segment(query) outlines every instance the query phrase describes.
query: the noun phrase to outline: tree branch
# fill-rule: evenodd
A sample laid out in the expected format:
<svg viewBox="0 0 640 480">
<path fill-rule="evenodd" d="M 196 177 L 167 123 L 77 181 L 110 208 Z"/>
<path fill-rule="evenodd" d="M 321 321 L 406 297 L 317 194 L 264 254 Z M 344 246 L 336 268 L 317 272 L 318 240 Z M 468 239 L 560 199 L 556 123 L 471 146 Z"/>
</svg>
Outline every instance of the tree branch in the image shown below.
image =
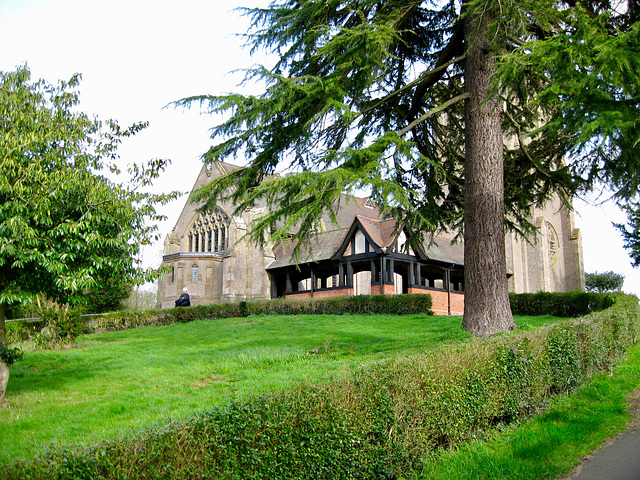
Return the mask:
<svg viewBox="0 0 640 480">
<path fill-rule="evenodd" d="M 392 98 L 413 87 L 418 83 L 423 81 L 426 76 L 431 76 L 440 73 L 442 73 L 451 65 L 465 60 L 466 56 L 462 55 L 448 61 L 432 70 L 424 74 L 415 80 L 396 90 L 377 101 L 370 107 L 367 108 L 358 114 L 357 118 L 372 110 L 377 108 L 384 103 Z"/>
<path fill-rule="evenodd" d="M 430 110 L 419 118 L 412 122 L 406 127 L 397 132 L 398 136 L 402 136 L 409 131 L 419 124 L 423 122 L 435 114 L 440 112 L 444 110 L 450 106 L 458 102 L 469 98 L 470 94 L 466 92 L 453 98 L 434 108 Z"/>
<path fill-rule="evenodd" d="M 526 157 L 538 172 L 547 177 L 548 179 L 553 180 L 552 176 L 543 168 L 539 165 L 537 161 L 532 157 L 522 137 L 522 130 L 520 125 L 505 108 L 504 113 L 507 118 L 512 124 L 516 129 L 518 142 L 522 151 Z"/>
<path fill-rule="evenodd" d="M 447 66 L 451 63 L 450 60 L 454 59 L 456 54 L 463 52 L 464 29 L 462 20 L 458 20 L 455 26 L 453 35 L 446 47 L 442 50 L 435 69 L 423 79 L 416 89 L 412 101 L 411 108 L 408 114 L 409 119 L 416 116 L 422 105 L 422 101 L 427 91 L 441 79 L 445 72 L 446 68 L 440 68 Z"/>
</svg>

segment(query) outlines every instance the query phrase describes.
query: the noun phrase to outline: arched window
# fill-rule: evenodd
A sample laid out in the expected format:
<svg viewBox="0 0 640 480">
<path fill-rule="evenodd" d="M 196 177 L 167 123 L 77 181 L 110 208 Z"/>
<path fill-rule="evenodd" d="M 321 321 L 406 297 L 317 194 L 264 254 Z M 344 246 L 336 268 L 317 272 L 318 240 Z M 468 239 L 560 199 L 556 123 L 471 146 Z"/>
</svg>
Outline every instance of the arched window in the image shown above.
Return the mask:
<svg viewBox="0 0 640 480">
<path fill-rule="evenodd" d="M 226 213 L 216 207 L 213 211 L 209 211 L 200 215 L 194 224 L 189 234 L 189 252 L 224 252 L 228 247 L 228 231 L 230 220 Z"/>
</svg>

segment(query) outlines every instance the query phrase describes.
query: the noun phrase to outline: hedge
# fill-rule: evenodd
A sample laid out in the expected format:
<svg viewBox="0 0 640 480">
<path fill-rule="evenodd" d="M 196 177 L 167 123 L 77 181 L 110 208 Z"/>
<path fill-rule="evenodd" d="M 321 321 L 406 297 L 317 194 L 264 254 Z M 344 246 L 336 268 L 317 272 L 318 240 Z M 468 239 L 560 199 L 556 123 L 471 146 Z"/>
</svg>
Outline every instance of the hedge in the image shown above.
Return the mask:
<svg viewBox="0 0 640 480">
<path fill-rule="evenodd" d="M 266 301 L 213 304 L 212 305 L 144 311 L 119 311 L 97 316 L 81 317 L 74 316 L 72 324 L 74 332 L 89 333 L 123 330 L 143 326 L 166 325 L 204 319 L 214 319 L 263 315 L 320 314 L 388 314 L 393 315 L 416 314 L 433 314 L 431 295 L 415 294 L 403 295 L 370 295 L 335 297 L 319 299 L 278 299 Z M 604 294 L 577 292 L 567 293 L 550 293 L 542 292 L 534 294 L 510 294 L 510 300 L 513 314 L 534 316 L 547 314 L 558 317 L 577 317 L 609 307 L 612 301 L 610 295 Z M 11 322 L 7 324 L 7 334 L 10 343 L 28 340 L 48 325 L 45 320 L 33 322 Z M 57 331 L 61 325 L 71 323 L 67 320 L 54 322 Z"/>
<path fill-rule="evenodd" d="M 529 416 L 545 406 L 552 396 L 572 390 L 596 372 L 609 369 L 640 335 L 640 309 L 636 296 L 614 295 L 611 308 L 535 330 L 474 339 L 463 345 L 443 348 L 437 352 L 397 359 L 361 369 L 345 380 L 322 385 L 302 385 L 282 392 L 250 398 L 214 408 L 183 421 L 173 421 L 142 433 L 91 446 L 55 447 L 34 460 L 19 460 L 0 471 L 0 478 L 61 479 L 132 479 L 155 478 L 187 479 L 214 478 L 227 479 L 278 478 L 387 479 L 412 476 L 421 470 L 424 459 L 435 449 L 455 445 L 498 426 Z"/>
<path fill-rule="evenodd" d="M 325 314 L 385 314 L 398 315 L 418 313 L 432 315 L 432 300 L 430 295 L 409 294 L 410 295 L 369 295 L 336 297 L 321 299 L 301 299 L 297 300 L 279 299 L 267 301 L 228 303 L 147 311 L 119 311 L 97 316 L 73 317 L 75 321 L 83 321 L 83 326 L 76 330 L 80 333 L 91 333 L 109 331 L 116 331 L 145 326 L 167 325 L 177 323 L 184 323 L 196 320 L 254 316 L 260 315 Z M 7 323 L 7 334 L 10 343 L 28 340 L 50 324 L 69 324 L 68 319 L 64 321 L 51 321 L 39 320 L 35 322 L 25 322 L 17 321 Z"/>
<path fill-rule="evenodd" d="M 559 317 L 576 317 L 583 316 L 594 311 L 599 311 L 612 306 L 612 297 L 607 294 L 578 292 L 560 293 L 538 292 L 540 293 L 510 294 L 510 300 L 512 312 L 515 315 L 537 316 L 542 315 L 549 315 Z"/>
</svg>

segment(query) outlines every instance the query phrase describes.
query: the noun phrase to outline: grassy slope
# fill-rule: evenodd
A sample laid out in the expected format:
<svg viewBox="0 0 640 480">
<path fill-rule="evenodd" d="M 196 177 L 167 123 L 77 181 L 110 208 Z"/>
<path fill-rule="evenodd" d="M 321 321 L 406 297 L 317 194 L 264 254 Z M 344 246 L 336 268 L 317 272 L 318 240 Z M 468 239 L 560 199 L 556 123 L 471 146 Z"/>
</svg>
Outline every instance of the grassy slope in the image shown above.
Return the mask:
<svg viewBox="0 0 640 480">
<path fill-rule="evenodd" d="M 374 315 L 364 316 L 274 316 L 204 321 L 87 336 L 79 338 L 79 347 L 67 350 L 31 352 L 12 368 L 6 406 L 0 409 L 0 465 L 17 456 L 33 456 L 45 445 L 51 443 L 94 442 L 165 420 L 169 417 L 181 417 L 238 396 L 281 387 L 296 382 L 319 382 L 344 374 L 357 366 L 391 356 L 406 355 L 435 348 L 443 343 L 463 341 L 470 337 L 461 328 L 461 317 L 397 316 Z M 520 327 L 535 326 L 554 320 L 547 317 L 518 318 Z M 308 354 L 312 349 L 318 349 L 318 354 Z"/>
</svg>

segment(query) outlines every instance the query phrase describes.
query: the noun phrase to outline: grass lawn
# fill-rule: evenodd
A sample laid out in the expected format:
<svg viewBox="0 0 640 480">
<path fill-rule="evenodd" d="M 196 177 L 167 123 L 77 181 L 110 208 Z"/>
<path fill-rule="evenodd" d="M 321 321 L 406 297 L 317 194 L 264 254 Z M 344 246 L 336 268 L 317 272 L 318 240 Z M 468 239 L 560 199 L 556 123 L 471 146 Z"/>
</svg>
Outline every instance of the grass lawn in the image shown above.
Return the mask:
<svg viewBox="0 0 640 480">
<path fill-rule="evenodd" d="M 24 359 L 12 367 L 5 405 L 0 408 L 0 465 L 18 457 L 33 457 L 47 444 L 93 443 L 172 418 L 180 418 L 236 397 L 277 389 L 298 382 L 322 382 L 344 375 L 361 365 L 391 357 L 408 355 L 436 348 L 442 344 L 465 341 L 471 336 L 461 329 L 461 317 L 362 315 L 303 315 L 299 316 L 260 316 L 240 319 L 208 320 L 162 327 L 145 327 L 127 331 L 82 336 L 74 349 L 28 352 Z M 516 321 L 520 328 L 533 328 L 559 320 L 551 317 L 517 317 Z"/>
</svg>

